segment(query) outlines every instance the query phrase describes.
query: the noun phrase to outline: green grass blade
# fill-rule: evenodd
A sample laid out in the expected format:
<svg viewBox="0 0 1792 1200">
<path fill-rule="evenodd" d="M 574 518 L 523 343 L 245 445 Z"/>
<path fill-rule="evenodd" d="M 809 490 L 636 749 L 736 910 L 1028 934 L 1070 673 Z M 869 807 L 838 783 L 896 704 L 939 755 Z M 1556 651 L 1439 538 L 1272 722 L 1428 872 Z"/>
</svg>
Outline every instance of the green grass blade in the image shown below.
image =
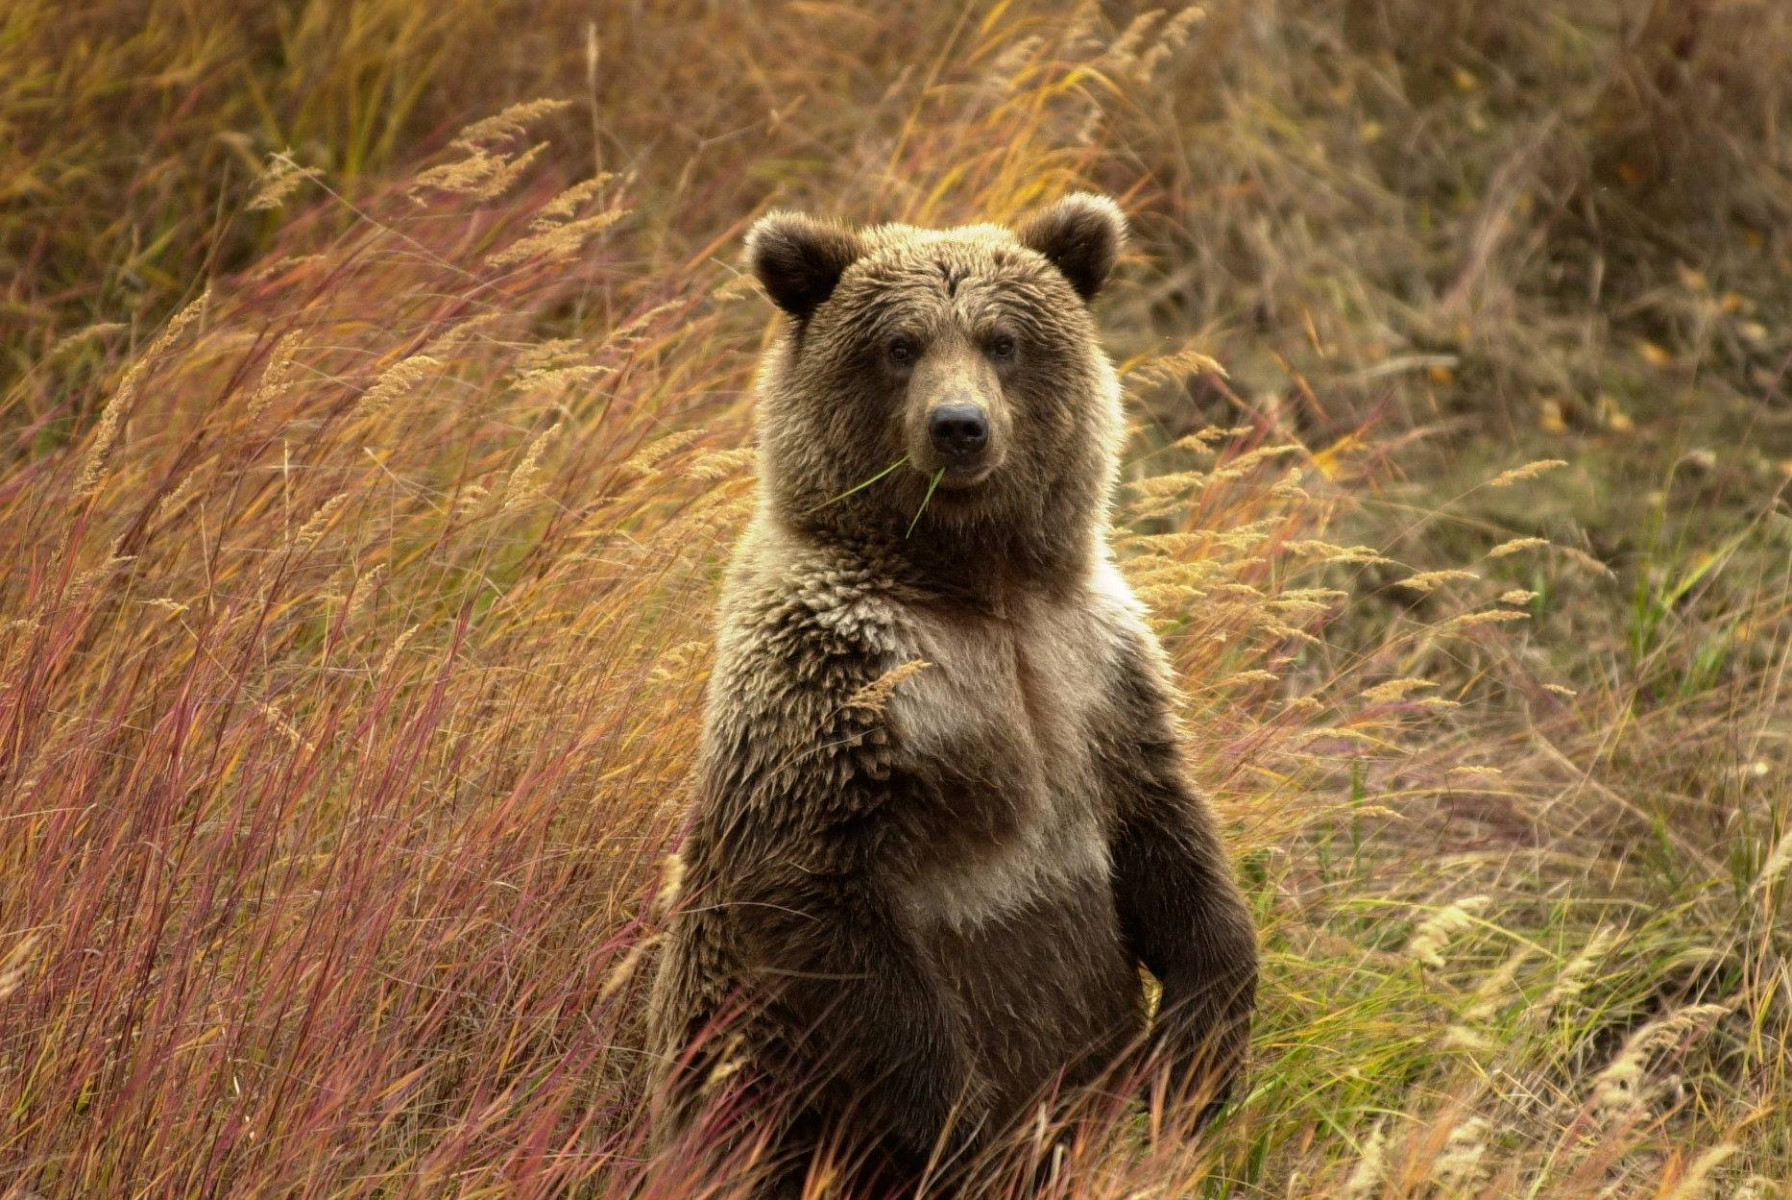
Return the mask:
<svg viewBox="0 0 1792 1200">
<path fill-rule="evenodd" d="M 946 468 L 940 468 L 934 474 L 921 504 L 904 535 L 905 539 L 909 537 L 918 523 L 945 472 Z"/>
<path fill-rule="evenodd" d="M 890 474 L 907 463 L 909 458 L 905 455 L 890 466 L 877 474 L 832 498 L 824 502 L 820 507 L 826 507 L 846 498 L 866 488 Z"/>
</svg>

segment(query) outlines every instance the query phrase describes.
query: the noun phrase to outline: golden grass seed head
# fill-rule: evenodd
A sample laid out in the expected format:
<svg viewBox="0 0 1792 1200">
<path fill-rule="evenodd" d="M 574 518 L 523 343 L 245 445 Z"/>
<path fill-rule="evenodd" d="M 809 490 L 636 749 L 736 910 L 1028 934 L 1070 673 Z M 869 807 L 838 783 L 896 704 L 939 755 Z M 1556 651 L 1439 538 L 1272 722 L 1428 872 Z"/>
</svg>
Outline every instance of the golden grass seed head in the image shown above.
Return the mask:
<svg viewBox="0 0 1792 1200">
<path fill-rule="evenodd" d="M 1454 936 L 1474 926 L 1477 922 L 1477 914 L 1490 904 L 1490 896 L 1476 895 L 1452 903 L 1430 916 L 1416 928 L 1405 949 L 1407 955 L 1424 965 L 1440 969 L 1446 965 L 1442 953 Z"/>
</svg>

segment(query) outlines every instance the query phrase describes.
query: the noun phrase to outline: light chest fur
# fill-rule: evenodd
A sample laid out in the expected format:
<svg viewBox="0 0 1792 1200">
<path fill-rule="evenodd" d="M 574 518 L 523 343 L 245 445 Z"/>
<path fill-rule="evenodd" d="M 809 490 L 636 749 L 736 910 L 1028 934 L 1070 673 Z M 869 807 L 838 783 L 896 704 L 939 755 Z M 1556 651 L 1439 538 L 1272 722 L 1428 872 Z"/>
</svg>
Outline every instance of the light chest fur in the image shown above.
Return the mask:
<svg viewBox="0 0 1792 1200">
<path fill-rule="evenodd" d="M 1103 703 L 1125 623 L 1134 619 L 1130 595 L 1112 567 L 1104 562 L 1095 577 L 1062 597 L 1023 596 L 999 616 L 968 622 L 962 616 L 909 608 L 898 615 L 902 641 L 929 667 L 902 684 L 888 710 L 900 765 L 935 774 L 947 764 L 944 802 L 976 836 L 945 839 L 932 854 L 923 854 L 898 889 L 908 919 L 921 934 L 940 924 L 961 935 L 1067 892 L 1084 890 L 1109 874 L 1109 814 L 1094 759 L 1094 745 L 1110 715 Z"/>
</svg>

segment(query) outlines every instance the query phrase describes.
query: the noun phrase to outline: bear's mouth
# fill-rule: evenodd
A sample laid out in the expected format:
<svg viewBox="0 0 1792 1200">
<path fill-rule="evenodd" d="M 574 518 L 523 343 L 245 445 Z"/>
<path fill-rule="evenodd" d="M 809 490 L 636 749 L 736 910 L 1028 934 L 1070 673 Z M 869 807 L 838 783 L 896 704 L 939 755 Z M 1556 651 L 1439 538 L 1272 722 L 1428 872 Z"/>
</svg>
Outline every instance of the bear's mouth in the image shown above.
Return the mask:
<svg viewBox="0 0 1792 1200">
<path fill-rule="evenodd" d="M 983 482 L 994 473 L 997 464 L 991 460 L 985 459 L 972 462 L 952 464 L 945 467 L 938 483 L 939 490 L 963 491 L 974 487 Z"/>
</svg>

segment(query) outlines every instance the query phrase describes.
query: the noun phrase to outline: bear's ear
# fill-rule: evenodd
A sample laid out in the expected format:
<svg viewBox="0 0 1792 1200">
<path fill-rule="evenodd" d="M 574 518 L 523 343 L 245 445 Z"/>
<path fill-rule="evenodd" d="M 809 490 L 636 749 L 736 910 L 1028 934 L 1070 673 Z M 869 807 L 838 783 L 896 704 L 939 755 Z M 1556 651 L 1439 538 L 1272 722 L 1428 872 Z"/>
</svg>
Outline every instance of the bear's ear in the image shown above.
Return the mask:
<svg viewBox="0 0 1792 1200">
<path fill-rule="evenodd" d="M 858 235 L 840 225 L 798 213 L 774 212 L 760 218 L 748 233 L 746 242 L 749 266 L 775 303 L 795 320 L 804 320 L 830 296 L 844 271 L 864 252 Z"/>
<path fill-rule="evenodd" d="M 1091 300 L 1102 288 L 1114 266 L 1126 236 L 1126 220 L 1118 205 L 1108 197 L 1087 193 L 1075 193 L 1024 219 L 1017 232 L 1019 241 L 1055 264 L 1083 300 Z"/>
</svg>

